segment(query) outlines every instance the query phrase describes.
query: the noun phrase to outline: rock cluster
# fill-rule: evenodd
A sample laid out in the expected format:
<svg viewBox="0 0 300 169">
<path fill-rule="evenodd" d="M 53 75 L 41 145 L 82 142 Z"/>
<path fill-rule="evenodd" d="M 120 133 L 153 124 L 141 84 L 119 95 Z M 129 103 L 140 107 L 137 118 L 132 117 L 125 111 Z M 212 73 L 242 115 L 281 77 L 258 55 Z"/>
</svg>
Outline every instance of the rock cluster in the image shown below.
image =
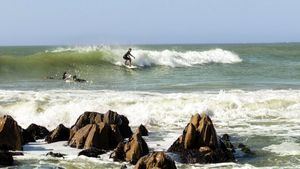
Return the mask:
<svg viewBox="0 0 300 169">
<path fill-rule="evenodd" d="M 120 142 L 125 138 L 130 137 L 132 134 L 131 128 L 129 126 L 129 121 L 125 116 L 117 114 L 118 113 L 110 110 L 106 114 L 102 114 L 95 112 L 86 112 L 78 118 L 75 124 L 71 128 L 70 133 L 70 137 L 68 143 L 71 147 L 82 148 L 86 149 L 90 148 L 94 148 L 106 150 L 111 150 L 115 148 L 118 144 Z"/>
<path fill-rule="evenodd" d="M 199 114 L 195 114 L 195 115 L 191 117 L 190 121 L 185 128 L 182 135 L 178 138 L 168 150 L 168 152 L 172 152 L 177 154 L 181 157 L 181 162 L 186 163 L 208 163 L 227 162 L 234 161 L 234 156 L 230 148 L 226 146 L 223 139 L 218 137 L 215 129 L 210 117 L 205 114 L 202 115 L 202 118 Z M 231 143 L 229 144 L 227 139 L 227 145 L 231 145 Z"/>
</svg>

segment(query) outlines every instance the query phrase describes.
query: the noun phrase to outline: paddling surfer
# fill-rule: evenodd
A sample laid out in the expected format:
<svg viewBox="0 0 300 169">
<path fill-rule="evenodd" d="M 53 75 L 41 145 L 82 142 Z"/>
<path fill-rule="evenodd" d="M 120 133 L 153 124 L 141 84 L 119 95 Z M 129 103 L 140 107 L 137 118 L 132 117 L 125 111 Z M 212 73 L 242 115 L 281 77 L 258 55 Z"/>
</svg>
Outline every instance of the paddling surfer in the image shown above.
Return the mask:
<svg viewBox="0 0 300 169">
<path fill-rule="evenodd" d="M 130 53 L 132 49 L 130 47 L 127 52 L 124 54 L 123 58 L 125 61 L 125 63 L 123 64 L 128 65 L 128 60 L 129 62 L 129 66 L 131 66 L 131 58 L 129 57 L 133 57 L 135 60 L 135 57 Z"/>
</svg>

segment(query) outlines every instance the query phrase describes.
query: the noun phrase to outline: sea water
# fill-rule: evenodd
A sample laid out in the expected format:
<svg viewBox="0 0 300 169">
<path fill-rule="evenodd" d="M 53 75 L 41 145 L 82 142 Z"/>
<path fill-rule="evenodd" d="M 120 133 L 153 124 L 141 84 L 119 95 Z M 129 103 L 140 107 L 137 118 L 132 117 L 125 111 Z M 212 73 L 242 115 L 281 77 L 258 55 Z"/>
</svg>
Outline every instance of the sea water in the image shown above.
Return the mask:
<svg viewBox="0 0 300 169">
<path fill-rule="evenodd" d="M 231 163 L 186 165 L 176 162 L 177 168 L 254 168 L 258 167 L 277 168 L 300 168 L 300 44 L 292 43 L 285 44 L 242 44 L 220 45 L 142 45 L 130 46 L 135 57 L 132 63 L 139 68 L 132 70 L 122 66 L 123 62 L 122 56 L 127 50 L 129 46 L 111 46 L 105 45 L 83 46 L 56 46 L 0 47 L 0 115 L 9 114 L 24 128 L 33 123 L 53 129 L 61 123 L 69 127 L 74 124 L 79 115 L 86 111 L 96 111 L 104 114 L 107 110 L 113 110 L 128 117 L 133 130 L 142 123 L 150 130 L 150 136 L 145 138 L 150 150 L 166 150 L 179 136 L 192 115 L 196 113 L 207 113 L 211 117 L 219 135 L 227 133 L 232 136 L 233 144 L 243 143 L 249 146 L 256 154 L 251 156 L 236 152 L 237 162 Z M 58 166 L 68 168 L 120 168 L 125 163 L 113 162 L 109 157 L 109 153 L 102 156 L 98 159 L 93 158 L 77 157 L 78 150 L 66 146 L 66 142 L 46 144 L 41 140 L 24 146 L 25 157 L 15 157 L 18 168 L 54 168 Z M 62 75 L 65 71 L 87 81 L 86 83 L 67 83 L 62 80 Z M 49 151 L 59 152 L 68 154 L 65 159 L 57 159 L 44 156 Z"/>
</svg>

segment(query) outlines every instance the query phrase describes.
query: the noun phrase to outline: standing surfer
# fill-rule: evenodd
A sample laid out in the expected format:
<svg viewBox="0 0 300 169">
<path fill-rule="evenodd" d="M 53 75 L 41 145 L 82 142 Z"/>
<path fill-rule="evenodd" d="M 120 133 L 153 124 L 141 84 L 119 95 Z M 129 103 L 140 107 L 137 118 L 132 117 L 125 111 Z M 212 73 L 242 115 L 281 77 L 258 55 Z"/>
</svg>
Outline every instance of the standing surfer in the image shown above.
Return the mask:
<svg viewBox="0 0 300 169">
<path fill-rule="evenodd" d="M 127 52 L 124 54 L 123 58 L 125 61 L 125 65 L 128 65 L 127 61 L 128 62 L 129 60 L 129 66 L 131 66 L 131 60 L 130 56 L 132 56 L 135 60 L 135 57 L 130 53 L 132 49 L 130 47 Z"/>
</svg>

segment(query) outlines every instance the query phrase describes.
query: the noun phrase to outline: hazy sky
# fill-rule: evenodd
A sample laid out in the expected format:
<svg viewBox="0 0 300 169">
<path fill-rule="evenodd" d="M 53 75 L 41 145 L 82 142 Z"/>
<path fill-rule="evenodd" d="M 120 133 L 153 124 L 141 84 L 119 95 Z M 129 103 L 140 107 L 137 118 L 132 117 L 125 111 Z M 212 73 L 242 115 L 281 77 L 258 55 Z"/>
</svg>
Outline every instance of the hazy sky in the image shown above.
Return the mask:
<svg viewBox="0 0 300 169">
<path fill-rule="evenodd" d="M 111 43 L 115 44 L 152 43 L 231 43 L 264 42 L 291 42 L 300 41 L 300 0 L 185 0 L 70 0 L 0 0 L 0 45 L 46 45 L 65 44 L 69 45 L 84 44 L 92 44 Z"/>
</svg>

